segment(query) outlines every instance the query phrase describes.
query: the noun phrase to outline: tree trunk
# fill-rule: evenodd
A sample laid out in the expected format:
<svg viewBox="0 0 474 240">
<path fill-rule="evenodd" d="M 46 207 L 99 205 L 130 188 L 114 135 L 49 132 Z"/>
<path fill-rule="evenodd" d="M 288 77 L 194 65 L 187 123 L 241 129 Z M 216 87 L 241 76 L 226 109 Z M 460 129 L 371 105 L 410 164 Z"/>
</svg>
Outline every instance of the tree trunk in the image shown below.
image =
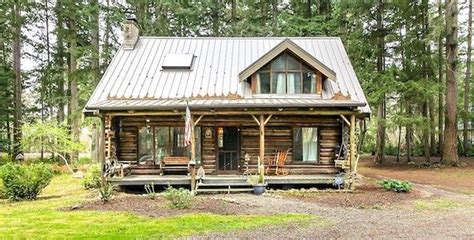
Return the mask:
<svg viewBox="0 0 474 240">
<path fill-rule="evenodd" d="M 457 146 L 457 85 L 456 81 L 457 71 L 457 67 L 456 62 L 457 58 L 458 44 L 457 40 L 458 36 L 458 4 L 457 0 L 446 0 L 445 12 L 446 30 L 446 43 L 447 67 L 446 75 L 447 73 L 446 92 L 446 110 L 444 138 L 442 157 L 442 163 L 448 165 L 456 165 L 458 161 Z"/>
<path fill-rule="evenodd" d="M 76 74 L 77 64 L 77 37 L 75 17 L 70 16 L 68 23 L 69 31 L 69 55 L 70 59 L 69 70 L 70 94 L 70 113 L 69 117 L 71 122 L 71 128 L 72 138 L 74 142 L 79 142 L 80 132 L 80 123 L 81 115 L 79 107 L 79 103 L 78 82 Z M 76 164 L 80 152 L 76 151 L 71 154 L 71 162 Z M 75 10 L 74 7 L 74 2 L 68 6 L 73 14 Z"/>
<path fill-rule="evenodd" d="M 436 153 L 436 130 L 435 132 L 436 125 L 435 106 L 435 100 L 433 96 L 431 96 L 430 99 L 429 103 L 430 123 L 430 155 L 435 155 Z"/>
<path fill-rule="evenodd" d="M 272 0 L 272 30 L 273 36 L 276 36 L 277 34 L 277 24 L 278 8 L 277 10 L 278 5 L 278 1 L 276 0 Z"/>
<path fill-rule="evenodd" d="M 385 94 L 383 94 L 380 100 L 379 104 L 377 108 L 377 125 L 376 148 L 376 154 L 373 162 L 379 163 L 383 163 L 385 156 L 384 152 L 385 148 Z M 383 1 L 379 0 L 378 6 L 377 17 L 378 42 L 377 51 L 377 71 L 379 76 L 381 76 L 384 69 L 384 48 L 385 42 L 384 44 L 383 21 L 383 14 L 384 8 Z"/>
<path fill-rule="evenodd" d="M 91 66 L 93 73 L 94 81 L 94 85 L 97 85 L 100 80 L 100 69 L 99 64 L 100 60 L 99 45 L 99 4 L 98 0 L 91 0 L 90 4 L 91 4 L 93 11 L 91 15 L 91 21 L 92 25 L 91 34 L 92 56 L 91 62 Z"/>
<path fill-rule="evenodd" d="M 411 157 L 411 153 L 413 131 L 412 125 L 410 122 L 406 127 L 406 135 L 405 139 L 406 143 L 406 156 L 407 162 L 412 162 Z M 411 103 L 407 100 L 406 106 L 406 110 L 407 116 L 411 116 L 412 112 L 412 110 Z"/>
<path fill-rule="evenodd" d="M 430 56 L 430 52 L 427 45 L 423 41 L 423 62 L 422 60 L 423 75 L 424 79 L 423 80 L 425 85 L 428 85 L 430 80 L 430 73 L 428 68 L 429 64 L 428 60 L 428 56 Z M 430 129 L 428 124 L 422 127 L 423 148 L 425 159 L 425 161 L 430 162 L 430 143 L 429 139 L 430 135 Z M 422 0 L 422 8 L 423 36 L 423 40 L 428 38 L 428 0 Z M 425 120 L 429 122 L 429 96 L 423 100 L 422 107 L 422 116 Z"/>
<path fill-rule="evenodd" d="M 397 157 L 396 161 L 399 162 L 400 162 L 401 148 L 401 138 L 402 124 L 400 123 L 398 123 L 398 134 L 397 151 Z M 399 115 L 402 115 L 403 113 L 403 106 L 402 101 L 399 102 L 400 108 Z"/>
<path fill-rule="evenodd" d="M 13 68 L 15 77 L 14 92 L 15 99 L 14 100 L 15 105 L 14 124 L 13 128 L 14 137 L 13 152 L 14 157 L 21 152 L 21 143 L 22 133 L 21 129 L 22 125 L 22 89 L 21 66 L 21 29 L 22 25 L 21 6 L 21 1 L 16 1 L 12 6 L 13 18 L 13 42 L 12 46 L 13 54 Z"/>
<path fill-rule="evenodd" d="M 237 17 L 237 5 L 236 1 L 238 0 L 231 0 L 231 16 L 232 32 L 232 36 L 234 36 L 236 35 L 236 31 Z"/>
<path fill-rule="evenodd" d="M 441 157 L 443 147 L 444 137 L 443 133 L 444 131 L 444 97 L 442 89 L 439 89 L 438 94 L 438 153 Z M 440 87 L 444 85 L 443 82 L 443 68 L 444 64 L 443 53 L 443 38 L 444 34 L 440 33 L 438 37 L 438 59 L 439 63 L 438 72 L 438 83 Z M 443 18 L 442 9 L 442 5 L 441 0 L 438 0 L 438 17 Z"/>
<path fill-rule="evenodd" d="M 64 86 L 65 84 L 64 77 L 65 79 L 64 72 L 64 64 L 65 66 L 64 58 L 65 54 L 64 45 L 64 28 L 63 24 L 64 24 L 63 18 L 62 1 L 58 0 L 55 7 L 55 13 L 57 21 L 56 24 L 56 29 L 55 29 L 57 37 L 57 65 L 59 68 L 60 73 L 58 78 L 57 89 L 57 94 L 59 98 L 57 109 L 57 121 L 60 123 L 64 123 L 65 119 L 65 100 L 66 95 Z"/>
<path fill-rule="evenodd" d="M 305 15 L 306 18 L 311 18 L 312 16 L 311 5 L 312 7 L 312 2 L 311 0 L 307 0 L 306 4 Z"/>
<path fill-rule="evenodd" d="M 469 0 L 468 28 L 467 44 L 468 44 L 467 50 L 466 71 L 466 76 L 464 84 L 464 108 L 463 131 L 463 137 L 464 155 L 469 157 L 470 149 L 469 135 L 470 105 L 470 92 L 471 70 L 471 63 L 472 41 L 472 0 Z"/>
</svg>

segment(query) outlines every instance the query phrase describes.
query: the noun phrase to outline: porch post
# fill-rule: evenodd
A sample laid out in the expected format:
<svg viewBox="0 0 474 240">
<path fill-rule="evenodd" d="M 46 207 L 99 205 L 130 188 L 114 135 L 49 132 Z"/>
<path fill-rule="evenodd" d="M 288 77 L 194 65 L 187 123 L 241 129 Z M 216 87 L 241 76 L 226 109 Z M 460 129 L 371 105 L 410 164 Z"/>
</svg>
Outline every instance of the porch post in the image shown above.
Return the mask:
<svg viewBox="0 0 474 240">
<path fill-rule="evenodd" d="M 191 139 L 192 137 L 191 144 L 191 161 L 193 161 L 193 163 L 189 165 L 191 178 L 191 191 L 194 192 L 196 183 L 195 170 L 196 158 L 195 160 L 196 154 L 195 145 L 196 147 L 195 140 L 195 126 L 193 120 L 193 116 L 191 116 L 191 121 L 192 125 L 191 130 Z"/>
<path fill-rule="evenodd" d="M 103 169 L 103 166 L 105 162 L 105 125 L 104 116 L 101 116 L 100 119 L 100 124 L 99 128 L 100 134 L 99 133 L 98 155 L 99 159 L 98 160 L 101 164 L 101 169 Z"/>
<path fill-rule="evenodd" d="M 259 123 L 260 129 L 260 141 L 259 154 L 260 160 L 263 164 L 264 159 L 265 149 L 265 121 L 264 116 L 262 113 L 260 116 L 260 125 Z"/>
<path fill-rule="evenodd" d="M 350 127 L 350 172 L 353 172 L 355 169 L 354 164 L 356 164 L 356 158 L 355 160 L 356 154 L 355 131 L 356 121 L 355 114 L 351 114 Z"/>
</svg>

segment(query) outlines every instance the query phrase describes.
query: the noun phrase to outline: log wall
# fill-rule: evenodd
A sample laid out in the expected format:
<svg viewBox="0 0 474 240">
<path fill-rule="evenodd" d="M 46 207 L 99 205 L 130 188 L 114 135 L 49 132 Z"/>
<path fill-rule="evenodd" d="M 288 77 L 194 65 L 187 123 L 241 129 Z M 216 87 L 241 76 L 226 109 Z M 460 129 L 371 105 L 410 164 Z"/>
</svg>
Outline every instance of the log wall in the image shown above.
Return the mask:
<svg viewBox="0 0 474 240">
<path fill-rule="evenodd" d="M 291 148 L 293 143 L 292 132 L 292 127 L 318 127 L 320 144 L 319 151 L 319 163 L 311 163 L 293 162 L 291 151 L 288 156 L 286 165 L 291 174 L 332 173 L 340 171 L 334 167 L 335 147 L 340 142 L 341 122 L 338 116 L 273 116 L 265 127 L 265 158 L 273 158 L 275 150 Z M 219 116 L 204 116 L 198 124 L 201 128 L 202 160 L 202 164 L 207 174 L 213 174 L 217 173 L 216 160 L 216 132 L 215 127 L 220 126 L 234 126 L 240 129 L 241 161 L 240 166 L 243 166 L 245 152 L 251 156 L 250 165 L 250 170 L 255 170 L 259 153 L 259 128 L 256 122 L 250 115 L 236 116 Z M 168 116 L 161 117 L 155 116 L 125 116 L 119 118 L 118 122 L 119 126 L 118 137 L 116 143 L 118 147 L 117 154 L 119 161 L 137 161 L 138 129 L 148 124 L 153 126 L 184 126 L 184 117 Z M 211 131 L 211 138 L 205 136 L 207 128 Z"/>
</svg>

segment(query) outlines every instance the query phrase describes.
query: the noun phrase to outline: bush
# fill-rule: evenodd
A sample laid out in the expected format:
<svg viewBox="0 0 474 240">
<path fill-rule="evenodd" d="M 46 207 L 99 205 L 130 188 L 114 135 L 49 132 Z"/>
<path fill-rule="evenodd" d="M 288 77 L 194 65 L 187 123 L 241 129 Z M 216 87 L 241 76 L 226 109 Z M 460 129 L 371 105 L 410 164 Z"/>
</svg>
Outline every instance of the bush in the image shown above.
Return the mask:
<svg viewBox="0 0 474 240">
<path fill-rule="evenodd" d="M 177 189 L 170 186 L 165 190 L 164 195 L 165 199 L 169 200 L 172 208 L 182 209 L 186 209 L 190 207 L 193 196 L 191 192 L 189 190 L 182 188 Z"/>
<path fill-rule="evenodd" d="M 99 166 L 98 165 L 94 165 L 90 167 L 89 167 L 83 180 L 83 185 L 85 189 L 95 189 L 100 188 L 101 184 L 101 171 Z"/>
<path fill-rule="evenodd" d="M 6 190 L 2 180 L 0 178 L 0 199 L 6 199 L 7 197 Z"/>
<path fill-rule="evenodd" d="M 7 197 L 11 200 L 31 200 L 36 199 L 41 190 L 45 188 L 50 182 L 53 176 L 50 166 L 42 163 L 27 165 L 22 165 L 10 163 L 3 166 L 0 170 L 0 177 L 4 184 L 6 192 Z"/>
<path fill-rule="evenodd" d="M 6 154 L 1 154 L 0 159 L 0 166 L 4 165 L 8 163 L 12 163 L 14 161 Z"/>
<path fill-rule="evenodd" d="M 410 192 L 412 189 L 412 185 L 411 183 L 407 181 L 391 180 L 390 180 L 387 179 L 380 182 L 378 183 L 387 190 L 398 192 Z"/>
<path fill-rule="evenodd" d="M 100 192 L 101 199 L 103 203 L 109 202 L 112 198 L 113 194 L 113 185 L 109 183 L 104 183 L 106 184 L 101 184 L 99 190 L 99 194 Z"/>
</svg>

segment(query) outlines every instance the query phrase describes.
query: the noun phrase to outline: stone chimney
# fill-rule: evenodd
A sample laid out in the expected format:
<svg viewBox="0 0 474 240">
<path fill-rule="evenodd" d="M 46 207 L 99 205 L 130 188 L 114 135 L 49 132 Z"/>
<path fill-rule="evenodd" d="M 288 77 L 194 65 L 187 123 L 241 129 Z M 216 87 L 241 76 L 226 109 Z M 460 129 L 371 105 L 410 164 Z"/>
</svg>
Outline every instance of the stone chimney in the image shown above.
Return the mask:
<svg viewBox="0 0 474 240">
<path fill-rule="evenodd" d="M 138 24 L 137 20 L 133 18 L 128 18 L 130 19 L 125 20 L 122 27 L 123 31 L 123 43 L 122 45 L 123 49 L 129 50 L 133 50 L 139 38 L 139 31 Z"/>
</svg>

